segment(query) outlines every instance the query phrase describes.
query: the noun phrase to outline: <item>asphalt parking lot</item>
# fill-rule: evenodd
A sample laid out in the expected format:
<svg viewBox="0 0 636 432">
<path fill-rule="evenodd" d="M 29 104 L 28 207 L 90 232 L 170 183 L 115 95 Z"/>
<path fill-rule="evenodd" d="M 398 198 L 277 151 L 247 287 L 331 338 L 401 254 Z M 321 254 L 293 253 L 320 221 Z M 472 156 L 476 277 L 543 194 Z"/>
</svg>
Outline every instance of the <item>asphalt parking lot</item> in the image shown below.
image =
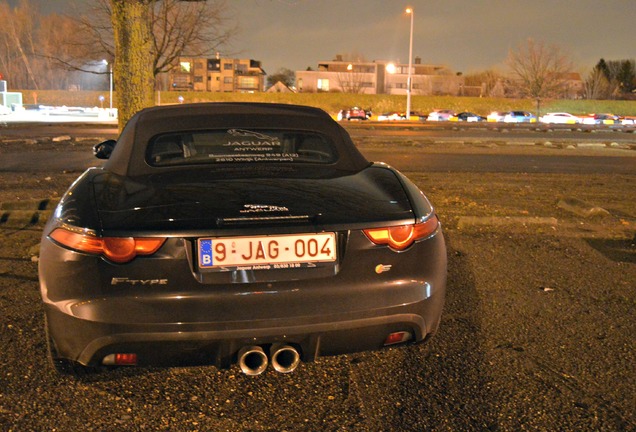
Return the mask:
<svg viewBox="0 0 636 432">
<path fill-rule="evenodd" d="M 636 274 L 636 173 L 571 174 L 420 171 L 413 169 L 407 173 L 432 199 L 444 223 L 449 249 L 449 291 L 441 328 L 430 343 L 322 359 L 299 367 L 293 374 L 284 375 L 269 371 L 258 377 L 244 376 L 236 367 L 223 371 L 211 367 L 118 369 L 79 377 L 55 375 L 47 363 L 37 276 L 37 246 L 46 214 L 78 173 L 44 169 L 36 172 L 0 173 L 0 238 L 0 346 L 0 429 L 8 431 L 43 430 L 300 431 L 329 430 L 333 431 L 582 430 L 636 430 L 636 375 L 633 367 L 636 327 L 633 317 Z M 91 143 L 60 143 L 64 153 L 89 151 Z M 25 149 L 2 144 L 0 157 Z M 588 216 L 575 210 L 597 207 L 606 211 Z"/>
</svg>

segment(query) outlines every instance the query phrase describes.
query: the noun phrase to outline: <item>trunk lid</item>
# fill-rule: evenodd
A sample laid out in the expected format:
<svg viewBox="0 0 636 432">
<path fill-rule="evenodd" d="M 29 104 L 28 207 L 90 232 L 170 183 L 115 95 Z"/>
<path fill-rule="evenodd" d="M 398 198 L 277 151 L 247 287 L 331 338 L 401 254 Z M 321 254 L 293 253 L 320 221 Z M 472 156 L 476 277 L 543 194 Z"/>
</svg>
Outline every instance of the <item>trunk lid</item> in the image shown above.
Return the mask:
<svg viewBox="0 0 636 432">
<path fill-rule="evenodd" d="M 287 170 L 280 171 L 269 169 L 262 171 L 252 169 L 248 172 L 213 172 L 206 170 L 166 173 L 133 178 L 128 178 L 107 172 L 95 179 L 93 185 L 99 216 L 104 232 L 143 231 L 175 231 L 245 229 L 278 226 L 312 227 L 318 230 L 322 227 L 342 227 L 351 228 L 372 226 L 381 222 L 403 222 L 414 218 L 410 202 L 398 177 L 393 170 L 385 166 L 373 165 L 354 174 L 348 173 L 344 175 L 323 169 Z"/>
</svg>

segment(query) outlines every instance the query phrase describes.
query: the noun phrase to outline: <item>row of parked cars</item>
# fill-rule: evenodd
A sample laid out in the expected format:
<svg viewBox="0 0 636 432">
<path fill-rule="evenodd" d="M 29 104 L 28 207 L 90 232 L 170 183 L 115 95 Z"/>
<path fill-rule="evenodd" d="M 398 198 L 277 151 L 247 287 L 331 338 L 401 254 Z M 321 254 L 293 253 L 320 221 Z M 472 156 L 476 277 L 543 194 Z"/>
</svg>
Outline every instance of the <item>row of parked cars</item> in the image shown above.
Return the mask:
<svg viewBox="0 0 636 432">
<path fill-rule="evenodd" d="M 466 111 L 458 113 L 449 109 L 440 109 L 424 115 L 411 111 L 411 119 L 415 117 L 422 121 L 483 122 L 526 123 L 564 124 L 612 125 L 616 124 L 631 125 L 636 124 L 636 117 L 623 117 L 608 113 L 598 113 L 582 116 L 578 116 L 565 112 L 554 112 L 548 113 L 538 118 L 530 112 L 521 110 L 505 111 L 494 111 L 485 117 L 475 113 Z M 354 107 L 339 111 L 337 120 L 367 120 L 373 116 L 371 109 L 366 110 L 358 107 Z M 377 121 L 407 120 L 405 112 L 392 112 L 378 115 Z"/>
<path fill-rule="evenodd" d="M 538 118 L 530 112 L 521 110 L 505 111 L 493 111 L 486 117 L 470 112 L 464 112 L 456 113 L 451 110 L 435 110 L 426 117 L 426 121 L 437 121 L 482 122 L 527 123 L 566 124 L 586 124 L 593 125 L 604 124 L 608 125 L 621 124 L 633 125 L 636 121 L 636 117 L 623 117 L 608 113 L 596 113 L 583 116 L 578 116 L 565 112 L 550 112 Z"/>
</svg>

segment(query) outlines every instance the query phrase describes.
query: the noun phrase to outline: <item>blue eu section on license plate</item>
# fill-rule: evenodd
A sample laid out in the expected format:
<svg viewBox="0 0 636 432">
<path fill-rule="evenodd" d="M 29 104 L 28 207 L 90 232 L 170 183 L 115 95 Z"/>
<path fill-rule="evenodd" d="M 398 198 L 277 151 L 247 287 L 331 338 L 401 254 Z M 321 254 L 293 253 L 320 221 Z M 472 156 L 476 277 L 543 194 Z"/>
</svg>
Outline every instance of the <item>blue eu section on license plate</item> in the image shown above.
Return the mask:
<svg viewBox="0 0 636 432">
<path fill-rule="evenodd" d="M 199 242 L 199 261 L 203 267 L 209 267 L 214 265 L 213 258 L 212 243 L 212 239 L 201 239 Z"/>
</svg>

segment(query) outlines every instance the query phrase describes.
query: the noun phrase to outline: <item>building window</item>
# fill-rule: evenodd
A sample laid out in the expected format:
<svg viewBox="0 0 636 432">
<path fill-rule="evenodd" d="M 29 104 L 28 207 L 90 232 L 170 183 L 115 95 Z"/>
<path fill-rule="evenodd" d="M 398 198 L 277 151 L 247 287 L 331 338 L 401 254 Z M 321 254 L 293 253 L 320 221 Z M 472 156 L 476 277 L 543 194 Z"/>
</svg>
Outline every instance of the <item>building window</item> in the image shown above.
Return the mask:
<svg viewBox="0 0 636 432">
<path fill-rule="evenodd" d="M 194 82 L 197 83 L 202 83 L 203 81 L 203 77 L 201 76 L 195 76 L 194 78 Z"/>
<path fill-rule="evenodd" d="M 181 62 L 180 63 L 180 71 L 186 73 L 190 73 L 191 69 L 191 62 L 183 61 Z"/>
<path fill-rule="evenodd" d="M 220 71 L 220 65 L 221 63 L 219 59 L 209 59 L 207 63 L 207 66 L 208 70 L 213 71 Z"/>
<path fill-rule="evenodd" d="M 329 90 L 329 79 L 318 79 L 317 82 L 317 88 L 319 91 L 323 91 L 328 92 Z"/>
<path fill-rule="evenodd" d="M 374 73 L 375 71 L 374 66 L 360 65 L 358 66 L 354 66 L 354 70 L 355 72 L 364 73 Z"/>
<path fill-rule="evenodd" d="M 259 86 L 259 82 L 257 77 L 243 76 L 245 77 L 239 77 L 239 79 L 238 86 L 243 89 L 249 89 L 258 90 Z"/>
<path fill-rule="evenodd" d="M 233 70 L 233 64 L 231 63 L 224 63 L 223 65 L 223 69 L 226 70 Z"/>
<path fill-rule="evenodd" d="M 232 84 L 233 80 L 233 78 L 231 77 L 224 77 L 224 83 L 227 84 Z"/>
</svg>

